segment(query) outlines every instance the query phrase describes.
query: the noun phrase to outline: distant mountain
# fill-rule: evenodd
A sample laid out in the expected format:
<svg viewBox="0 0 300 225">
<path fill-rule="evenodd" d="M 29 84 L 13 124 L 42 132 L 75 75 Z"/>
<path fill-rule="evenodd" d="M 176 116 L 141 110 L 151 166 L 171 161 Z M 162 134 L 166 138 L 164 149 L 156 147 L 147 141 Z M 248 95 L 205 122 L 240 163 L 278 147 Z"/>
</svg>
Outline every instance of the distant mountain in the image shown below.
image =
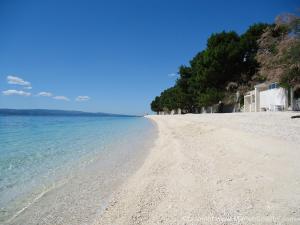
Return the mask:
<svg viewBox="0 0 300 225">
<path fill-rule="evenodd" d="M 127 115 L 116 114 L 104 113 L 100 113 L 102 112 L 96 113 L 78 111 L 60 110 L 36 109 L 0 109 L 0 115 L 14 115 L 33 116 L 80 116 L 99 117 L 105 117 L 103 116 L 112 117 L 135 117 L 137 116 Z"/>
</svg>

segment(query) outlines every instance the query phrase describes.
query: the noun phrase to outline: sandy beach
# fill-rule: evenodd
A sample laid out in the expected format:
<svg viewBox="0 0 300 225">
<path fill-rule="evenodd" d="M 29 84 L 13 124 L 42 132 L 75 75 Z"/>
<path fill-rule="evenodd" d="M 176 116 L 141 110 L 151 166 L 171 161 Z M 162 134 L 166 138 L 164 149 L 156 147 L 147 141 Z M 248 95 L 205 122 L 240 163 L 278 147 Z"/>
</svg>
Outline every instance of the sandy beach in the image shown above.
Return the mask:
<svg viewBox="0 0 300 225">
<path fill-rule="evenodd" d="M 133 224 L 292 224 L 300 224 L 300 119 L 290 119 L 291 113 L 240 113 L 238 114 L 214 114 L 163 116 L 147 116 L 157 125 L 158 136 L 145 161 L 135 174 L 130 177 L 118 190 L 103 213 L 96 220 L 95 224 L 112 224 L 116 225 Z"/>
</svg>

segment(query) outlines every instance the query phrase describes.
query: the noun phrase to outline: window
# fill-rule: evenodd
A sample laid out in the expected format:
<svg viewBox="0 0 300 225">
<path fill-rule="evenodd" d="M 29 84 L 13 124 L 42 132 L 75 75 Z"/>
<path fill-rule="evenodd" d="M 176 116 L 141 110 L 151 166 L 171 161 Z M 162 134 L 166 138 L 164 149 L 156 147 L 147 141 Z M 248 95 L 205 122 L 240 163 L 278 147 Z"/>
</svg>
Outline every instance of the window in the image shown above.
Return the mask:
<svg viewBox="0 0 300 225">
<path fill-rule="evenodd" d="M 269 89 L 274 89 L 279 88 L 279 84 L 277 83 L 273 83 L 269 85 Z"/>
</svg>

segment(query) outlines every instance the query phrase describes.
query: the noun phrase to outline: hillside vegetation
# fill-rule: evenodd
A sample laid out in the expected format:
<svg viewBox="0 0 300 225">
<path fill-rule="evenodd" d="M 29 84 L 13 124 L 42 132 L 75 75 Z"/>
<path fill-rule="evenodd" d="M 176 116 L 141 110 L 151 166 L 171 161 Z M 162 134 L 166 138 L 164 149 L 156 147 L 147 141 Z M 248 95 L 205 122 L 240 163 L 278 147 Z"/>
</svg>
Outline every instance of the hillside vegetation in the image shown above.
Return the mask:
<svg viewBox="0 0 300 225">
<path fill-rule="evenodd" d="M 227 103 L 233 103 L 233 95 L 238 91 L 242 97 L 244 93 L 250 89 L 256 84 L 266 80 L 279 82 L 281 85 L 290 86 L 294 86 L 300 84 L 299 66 L 300 58 L 299 29 L 300 25 L 298 16 L 290 14 L 284 14 L 277 17 L 275 24 L 257 23 L 249 27 L 246 32 L 240 35 L 233 31 L 216 33 L 212 34 L 208 39 L 206 49 L 198 53 L 190 60 L 189 65 L 181 65 L 178 72 L 179 76 L 174 86 L 165 90 L 151 102 L 151 109 L 156 112 L 163 111 L 168 111 L 179 108 L 189 113 L 194 113 L 200 111 L 202 107 L 210 106 L 217 103 L 221 100 Z M 243 98 L 239 98 L 240 104 Z"/>
</svg>

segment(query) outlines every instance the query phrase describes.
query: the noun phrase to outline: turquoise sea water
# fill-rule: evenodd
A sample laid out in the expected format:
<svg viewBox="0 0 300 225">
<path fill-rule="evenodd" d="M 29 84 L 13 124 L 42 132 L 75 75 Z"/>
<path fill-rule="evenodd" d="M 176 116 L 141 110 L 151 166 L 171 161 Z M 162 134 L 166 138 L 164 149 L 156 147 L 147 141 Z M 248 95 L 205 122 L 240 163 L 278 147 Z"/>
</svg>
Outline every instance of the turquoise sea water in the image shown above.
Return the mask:
<svg viewBox="0 0 300 225">
<path fill-rule="evenodd" d="M 134 169 L 145 153 L 146 146 L 150 145 L 150 140 L 153 134 L 153 125 L 146 118 L 130 117 L 64 117 L 30 116 L 0 116 L 0 223 L 15 224 L 83 224 L 82 218 L 86 218 L 84 224 L 88 224 L 89 220 L 103 208 L 108 197 L 111 193 L 110 186 L 117 185 L 130 174 L 130 171 Z M 72 212 L 61 212 L 69 209 L 72 205 Z M 77 209 L 73 206 L 75 201 L 78 205 Z M 75 213 L 77 217 L 73 218 Z M 78 203 L 79 199 L 82 203 Z"/>
</svg>

